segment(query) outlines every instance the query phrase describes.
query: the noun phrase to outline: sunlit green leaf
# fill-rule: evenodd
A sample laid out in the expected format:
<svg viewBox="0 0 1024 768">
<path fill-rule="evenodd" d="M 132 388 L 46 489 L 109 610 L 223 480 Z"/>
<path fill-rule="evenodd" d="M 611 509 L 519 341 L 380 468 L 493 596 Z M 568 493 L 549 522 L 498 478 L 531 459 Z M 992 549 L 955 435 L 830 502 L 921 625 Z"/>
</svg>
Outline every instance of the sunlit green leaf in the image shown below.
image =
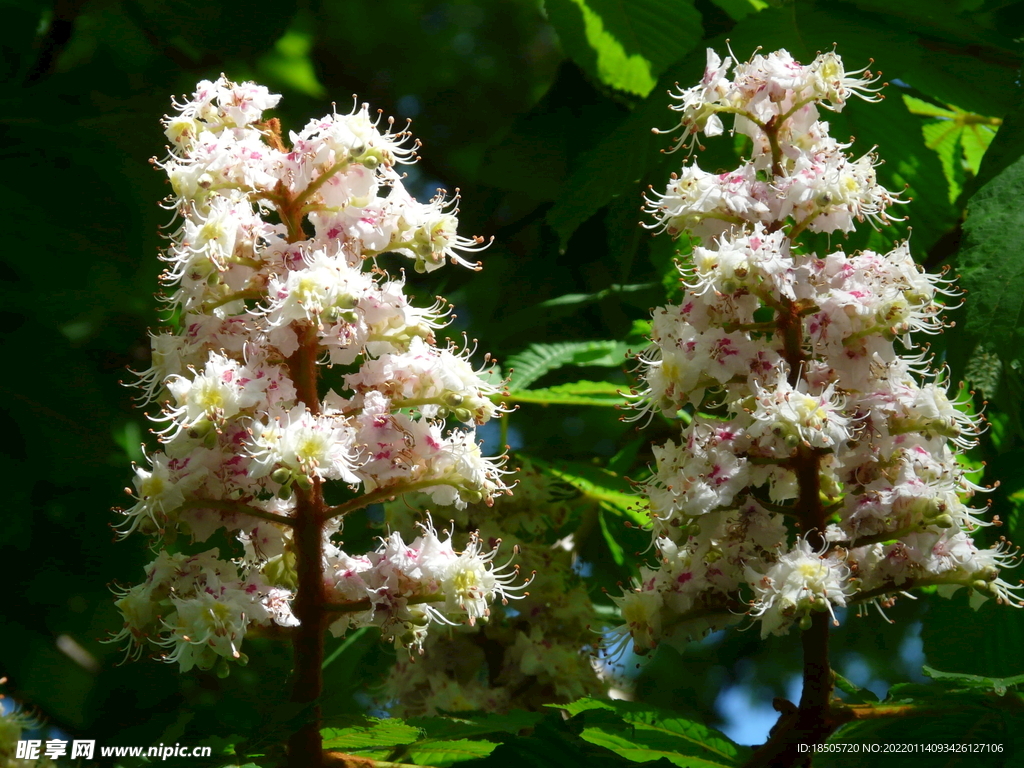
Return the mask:
<svg viewBox="0 0 1024 768">
<path fill-rule="evenodd" d="M 701 16 L 686 0 L 632 0 L 628 3 L 618 0 L 544 0 L 547 14 L 558 33 L 564 49 L 578 65 L 605 84 L 617 89 L 642 96 L 649 94 L 664 68 L 694 47 L 702 38 Z"/>
<path fill-rule="evenodd" d="M 549 463 L 531 456 L 530 460 L 546 473 L 574 487 L 586 497 L 601 503 L 604 507 L 624 516 L 641 525 L 647 524 L 649 520 L 642 508 L 642 498 L 632 492 L 632 486 L 625 478 L 598 467 L 577 462 L 567 462 Z"/>
<path fill-rule="evenodd" d="M 712 768 L 741 765 L 750 754 L 750 749 L 736 744 L 719 732 L 693 720 L 648 705 L 630 702 L 584 699 L 567 705 L 554 705 L 574 716 L 583 714 L 585 725 L 580 737 L 590 743 L 607 748 L 633 762 L 645 762 L 663 758 L 682 768 Z"/>
<path fill-rule="evenodd" d="M 411 744 L 421 738 L 423 732 L 419 728 L 409 725 L 398 719 L 388 719 L 378 720 L 370 719 L 368 725 L 343 728 L 323 728 L 324 749 L 347 751 L 387 748 Z"/>
<path fill-rule="evenodd" d="M 408 754 L 410 760 L 416 764 L 441 768 L 457 763 L 482 757 L 490 754 L 498 745 L 494 742 L 482 740 L 456 739 L 458 740 L 421 742 L 410 747 Z"/>
<path fill-rule="evenodd" d="M 764 0 L 712 0 L 713 3 L 724 10 L 733 19 L 738 21 L 754 13 L 756 13 L 769 7 L 769 3 Z"/>
</svg>

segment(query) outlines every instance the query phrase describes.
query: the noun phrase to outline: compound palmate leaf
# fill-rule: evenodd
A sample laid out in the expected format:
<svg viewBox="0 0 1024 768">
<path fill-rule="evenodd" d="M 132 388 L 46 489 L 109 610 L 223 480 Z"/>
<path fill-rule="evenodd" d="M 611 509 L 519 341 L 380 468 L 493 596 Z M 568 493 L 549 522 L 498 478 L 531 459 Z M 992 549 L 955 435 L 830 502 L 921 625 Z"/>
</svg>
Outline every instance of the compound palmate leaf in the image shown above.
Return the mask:
<svg viewBox="0 0 1024 768">
<path fill-rule="evenodd" d="M 905 764 L 920 768 L 1004 768 L 1019 765 L 1024 745 L 1024 731 L 1020 727 L 1020 711 L 1024 698 L 1013 690 L 1021 678 L 1001 679 L 937 671 L 926 666 L 922 671 L 936 682 L 929 684 L 898 684 L 891 687 L 885 701 L 854 705 L 855 718 L 832 734 L 827 743 L 814 757 L 814 768 L 858 768 L 865 765 Z"/>
<path fill-rule="evenodd" d="M 517 390 L 499 398 L 508 404 L 525 403 L 532 403 L 544 405 L 590 405 L 612 407 L 622 405 L 625 401 L 621 385 L 608 382 L 582 380 L 567 384 L 539 389 Z"/>
<path fill-rule="evenodd" d="M 383 761 L 392 766 L 398 758 L 400 763 L 444 768 L 456 763 L 488 756 L 501 742 L 467 737 L 500 732 L 515 732 L 534 723 L 538 716 L 528 713 L 513 712 L 508 715 L 487 715 L 474 719 L 450 718 L 417 718 L 414 724 L 397 719 L 367 719 L 365 724 L 352 727 L 323 729 L 324 750 L 351 755 L 371 765 L 376 761 Z"/>
<path fill-rule="evenodd" d="M 588 366 L 615 367 L 624 365 L 628 345 L 613 341 L 596 341 L 565 342 L 549 344 L 532 344 L 525 350 L 507 359 L 505 370 L 510 374 L 509 391 L 516 392 L 526 388 L 550 371 L 566 366 Z"/>
<path fill-rule="evenodd" d="M 426 742 L 414 745 L 409 748 L 407 761 L 411 760 L 414 764 L 439 768 L 445 768 L 452 764 L 487 756 L 499 745 L 494 742 L 482 740 L 458 739 L 448 741 Z"/>
<path fill-rule="evenodd" d="M 720 732 L 676 714 L 647 705 L 631 702 L 585 699 L 566 705 L 555 705 L 573 716 L 582 715 L 584 726 L 580 736 L 588 742 L 608 749 L 633 762 L 648 762 L 664 758 L 674 765 L 684 768 L 718 768 L 741 765 L 750 754 L 750 750 L 733 742 Z"/>
<path fill-rule="evenodd" d="M 1024 157 L 1012 163 L 975 194 L 969 203 L 967 219 L 964 224 L 965 244 L 959 256 L 962 273 L 961 286 L 968 290 L 970 297 L 967 307 L 967 329 L 976 337 L 984 337 L 1003 357 L 1020 358 L 1024 333 L 1024 249 L 1020 234 L 1024 229 Z"/>
<path fill-rule="evenodd" d="M 545 0 L 545 7 L 549 18 L 558 33 L 565 51 L 579 66 L 605 84 L 619 90 L 643 96 L 651 92 L 664 69 L 699 43 L 703 33 L 700 15 L 689 1 L 681 0 Z"/>
<path fill-rule="evenodd" d="M 623 516 L 641 525 L 647 525 L 649 519 L 642 505 L 642 499 L 634 493 L 629 480 L 605 469 L 583 463 L 567 461 L 554 464 L 546 462 L 531 456 L 529 460 L 546 474 L 573 487 L 584 496 L 619 516 Z"/>
<path fill-rule="evenodd" d="M 389 748 L 411 744 L 417 741 L 423 735 L 421 729 L 407 724 L 397 719 L 369 719 L 367 725 L 343 728 L 327 728 L 322 731 L 324 749 L 344 751 Z"/>
</svg>

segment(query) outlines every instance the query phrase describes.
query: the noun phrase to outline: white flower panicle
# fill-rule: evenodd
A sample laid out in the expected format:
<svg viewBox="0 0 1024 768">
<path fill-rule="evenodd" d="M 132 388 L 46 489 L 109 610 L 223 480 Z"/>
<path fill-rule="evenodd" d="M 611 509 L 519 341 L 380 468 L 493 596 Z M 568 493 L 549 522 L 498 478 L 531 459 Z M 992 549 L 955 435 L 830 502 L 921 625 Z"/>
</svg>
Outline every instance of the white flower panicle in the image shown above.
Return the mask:
<svg viewBox="0 0 1024 768">
<path fill-rule="evenodd" d="M 353 558 L 332 547 L 327 556 L 329 591 L 332 606 L 345 610 L 329 628 L 337 636 L 354 627 L 376 626 L 397 644 L 421 650 L 430 622 L 454 625 L 453 618 L 463 618 L 471 625 L 490 616 L 489 604 L 497 600 L 518 599 L 527 582 L 518 582 L 518 568 L 508 563 L 497 568 L 491 565 L 498 548 L 484 552 L 482 542 L 474 535 L 461 553 L 454 550 L 450 533 L 443 541 L 428 520 L 420 536 L 407 545 L 397 531 L 383 539 L 379 548 L 366 556 Z"/>
<path fill-rule="evenodd" d="M 182 667 L 207 669 L 241 659 L 242 639 L 253 626 L 298 624 L 290 609 L 296 590 L 296 511 L 299 497 L 329 480 L 348 485 L 351 498 L 337 513 L 417 489 L 443 504 L 489 503 L 507 492 L 503 457 L 483 457 L 473 430 L 501 413 L 501 384 L 469 361 L 475 351 L 437 343 L 435 334 L 446 325 L 450 308 L 441 298 L 428 308 L 415 307 L 406 294 L 404 277 L 390 277 L 382 267 L 387 253 L 410 259 L 417 272 L 430 272 L 449 262 L 476 269 L 466 256 L 486 246 L 482 239 L 458 236 L 457 198 L 418 202 L 405 190 L 397 164 L 415 162 L 418 143 L 362 106 L 313 121 L 285 139 L 276 120 L 264 116 L 280 99 L 255 83 L 235 83 L 223 78 L 203 82 L 164 122 L 170 155 L 158 165 L 171 180 L 174 226 L 164 253 L 166 302 L 178 327 L 152 334 L 153 367 L 137 375 L 146 402 L 159 404 L 157 433 L 162 444 L 135 472 L 132 507 L 122 511 L 121 532 L 143 531 L 170 544 L 182 534 L 200 543 L 220 529 L 236 535 L 245 556 L 235 562 L 217 560 L 217 549 L 191 557 L 162 550 L 145 583 L 119 594 L 125 626 L 115 639 L 128 641 L 130 656 L 149 648 Z M 406 640 L 421 647 L 427 623 L 483 620 L 492 601 L 514 592 L 514 571 L 495 566 L 476 540 L 459 555 L 428 528 L 414 545 L 421 562 L 413 568 L 406 545 L 390 538 L 376 554 L 352 559 L 331 542 L 338 521 L 322 528 L 331 573 L 374 569 L 371 592 L 336 594 L 336 602 L 370 600 L 374 605 L 349 622 L 417 628 Z M 317 391 L 318 366 L 345 366 L 332 392 Z"/>
<path fill-rule="evenodd" d="M 559 540 L 557 533 L 579 516 L 580 495 L 524 460 L 519 469 L 515 496 L 496 499 L 493 515 L 484 505 L 445 509 L 457 530 L 480 529 L 457 561 L 447 554 L 440 583 L 445 598 L 431 605 L 463 606 L 467 615 L 490 609 L 492 618 L 426 636 L 423 657 L 400 657 L 390 671 L 380 705 L 401 717 L 473 710 L 502 711 L 535 707 L 553 701 L 573 701 L 584 695 L 600 695 L 608 689 L 593 661 L 595 612 L 585 583 L 572 566 L 578 556 L 570 536 Z M 499 541 L 504 552 L 520 548 L 515 561 L 534 573 L 527 591 L 518 591 L 507 605 L 496 599 L 486 606 L 478 597 L 491 588 L 492 578 L 480 567 L 485 556 L 482 543 Z M 405 529 L 435 502 L 421 493 L 384 505 L 387 524 Z M 396 634 L 403 629 L 396 622 Z"/>
<path fill-rule="evenodd" d="M 666 637 L 698 634 L 746 616 L 760 622 L 763 636 L 809 625 L 814 613 L 889 596 L 917 586 L 969 587 L 975 595 L 1021 606 L 1020 587 L 999 578 L 1000 569 L 1017 564 L 1016 554 L 1005 541 L 990 550 L 977 547 L 970 533 L 987 522 L 967 501 L 980 490 L 957 457 L 976 442 L 982 424 L 967 395 L 951 398 L 944 372 L 931 371 L 922 353 L 913 355 L 911 334 L 941 332 L 941 299 L 958 295 L 947 279 L 923 272 L 903 241 L 888 252 L 815 253 L 800 240 L 802 232 L 849 232 L 861 221 L 884 223 L 896 198 L 879 184 L 873 151 L 854 161 L 819 118 L 818 108 L 840 111 L 851 96 L 878 101 L 877 79 L 865 70 L 847 73 L 836 52 L 823 53 L 805 67 L 782 50 L 738 63 L 709 51 L 702 83 L 674 94 L 682 134 L 675 148 L 725 132 L 724 118 L 751 141 L 750 155 L 737 170 L 711 175 L 692 163 L 673 176 L 665 191 L 648 195 L 649 229 L 675 236 L 685 231 L 699 240 L 681 271 L 683 300 L 654 310 L 650 346 L 637 359 L 642 385 L 634 396 L 639 416 L 685 414 L 681 440 L 654 447 L 654 470 L 645 484 L 658 560 L 618 602 L 624 623 L 616 635 L 643 653 Z M 787 516 L 800 535 L 787 534 Z"/>
</svg>

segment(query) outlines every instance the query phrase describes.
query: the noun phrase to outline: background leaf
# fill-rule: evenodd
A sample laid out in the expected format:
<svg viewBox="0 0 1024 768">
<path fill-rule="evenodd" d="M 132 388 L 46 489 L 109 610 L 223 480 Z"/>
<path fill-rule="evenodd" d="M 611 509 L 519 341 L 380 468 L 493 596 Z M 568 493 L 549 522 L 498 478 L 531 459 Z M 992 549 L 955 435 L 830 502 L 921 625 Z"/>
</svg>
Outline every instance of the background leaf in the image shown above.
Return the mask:
<svg viewBox="0 0 1024 768">
<path fill-rule="evenodd" d="M 506 360 L 505 370 L 510 372 L 509 391 L 513 393 L 526 388 L 549 372 L 565 366 L 583 367 L 587 366 L 610 367 L 624 365 L 626 354 L 626 344 L 612 341 L 584 341 L 582 342 L 565 342 L 554 344 L 532 344 L 524 351 Z"/>
<path fill-rule="evenodd" d="M 967 308 L 967 330 L 977 337 L 984 337 L 1005 359 L 1020 359 L 1024 337 L 1024 249 L 1017 234 L 1024 224 L 1024 159 L 1018 159 L 1007 167 L 972 197 L 964 226 L 965 244 L 960 256 L 962 275 L 960 283 L 970 293 Z"/>
<path fill-rule="evenodd" d="M 701 19 L 697 11 L 685 0 L 579 0 L 545 0 L 545 9 L 569 56 L 586 71 L 610 87 L 644 97 L 651 91 L 664 68 L 693 48 L 701 38 Z"/>
</svg>

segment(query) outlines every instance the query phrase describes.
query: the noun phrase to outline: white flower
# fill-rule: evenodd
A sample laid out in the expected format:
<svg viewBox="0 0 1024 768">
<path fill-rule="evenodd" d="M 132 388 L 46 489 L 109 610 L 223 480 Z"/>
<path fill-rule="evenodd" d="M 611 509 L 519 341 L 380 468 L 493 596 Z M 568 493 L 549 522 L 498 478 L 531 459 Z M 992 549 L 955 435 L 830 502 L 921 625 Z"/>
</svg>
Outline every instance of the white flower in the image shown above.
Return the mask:
<svg viewBox="0 0 1024 768">
<path fill-rule="evenodd" d="M 851 420 L 843 411 L 843 400 L 835 394 L 835 382 L 830 383 L 820 394 L 814 395 L 805 392 L 806 386 L 802 380 L 793 388 L 788 382 L 783 371 L 767 388 L 757 384 L 756 410 L 752 414 L 755 421 L 748 429 L 748 433 L 760 446 L 776 455 L 789 455 L 801 442 L 815 448 L 838 448 L 851 439 Z"/>
<path fill-rule="evenodd" d="M 170 376 L 165 385 L 175 399 L 176 407 L 167 408 L 167 418 L 173 422 L 163 433 L 173 436 L 181 429 L 193 427 L 203 420 L 213 423 L 222 422 L 239 414 L 242 410 L 257 405 L 263 398 L 263 394 L 271 380 L 264 375 L 261 376 L 231 358 L 211 352 L 202 372 L 192 370 L 193 378 L 177 375 Z"/>
<path fill-rule="evenodd" d="M 755 593 L 755 600 L 751 608 L 751 615 L 762 620 L 761 638 L 771 634 L 785 634 L 792 622 L 809 616 L 812 610 L 827 610 L 835 622 L 834 606 L 845 606 L 849 590 L 849 569 L 834 553 L 826 554 L 827 546 L 818 552 L 814 551 L 805 537 L 801 537 L 791 551 L 785 554 L 762 575 L 751 570 L 748 576 Z"/>
<path fill-rule="evenodd" d="M 766 187 L 756 180 L 754 168 L 748 164 L 731 173 L 713 174 L 703 171 L 694 163 L 673 176 L 664 194 L 652 192 L 652 197 L 645 197 L 646 211 L 655 217 L 656 223 L 643 225 L 658 232 L 667 232 L 674 237 L 685 230 L 702 237 L 718 235 L 747 220 L 758 220 L 770 212 L 764 200 L 767 195 Z"/>
<path fill-rule="evenodd" d="M 655 647 L 661 638 L 661 613 L 663 602 L 660 592 L 651 590 L 635 589 L 624 593 L 621 597 L 612 597 L 619 609 L 624 625 L 613 632 L 610 645 L 613 649 L 627 638 L 632 638 L 634 652 L 641 656 Z"/>
<path fill-rule="evenodd" d="M 356 458 L 354 429 L 342 419 L 330 414 L 314 416 L 305 406 L 297 406 L 286 413 L 268 418 L 267 422 L 256 422 L 250 450 L 255 462 L 250 477 L 262 477 L 272 473 L 275 468 L 285 468 L 306 478 L 339 479 L 349 483 L 359 482 L 354 470 Z"/>
</svg>

